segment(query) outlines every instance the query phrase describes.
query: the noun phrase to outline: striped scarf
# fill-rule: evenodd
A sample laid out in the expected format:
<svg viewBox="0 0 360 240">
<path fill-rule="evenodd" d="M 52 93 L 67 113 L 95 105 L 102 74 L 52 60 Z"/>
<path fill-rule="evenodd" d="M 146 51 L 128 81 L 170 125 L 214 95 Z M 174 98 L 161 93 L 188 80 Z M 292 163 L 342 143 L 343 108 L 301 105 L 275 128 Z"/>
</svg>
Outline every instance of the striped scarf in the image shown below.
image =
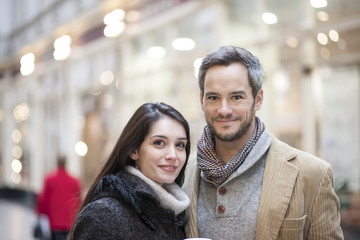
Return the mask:
<svg viewBox="0 0 360 240">
<path fill-rule="evenodd" d="M 257 116 L 255 130 L 252 136 L 249 140 L 245 147 L 241 150 L 237 152 L 227 164 L 216 154 L 215 149 L 214 134 L 210 130 L 208 126 L 205 126 L 203 133 L 198 141 L 197 148 L 197 163 L 198 167 L 202 170 L 209 180 L 217 184 L 222 184 L 244 161 L 258 140 L 265 128 L 264 124 L 260 120 Z"/>
</svg>

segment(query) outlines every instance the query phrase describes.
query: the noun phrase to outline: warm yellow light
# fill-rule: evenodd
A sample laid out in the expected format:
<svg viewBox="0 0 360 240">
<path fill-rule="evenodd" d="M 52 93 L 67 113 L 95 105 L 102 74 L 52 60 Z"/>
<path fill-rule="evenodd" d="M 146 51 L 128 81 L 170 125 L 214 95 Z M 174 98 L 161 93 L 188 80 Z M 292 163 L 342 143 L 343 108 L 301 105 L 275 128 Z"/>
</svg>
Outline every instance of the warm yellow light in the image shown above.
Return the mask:
<svg viewBox="0 0 360 240">
<path fill-rule="evenodd" d="M 20 173 L 22 169 L 22 164 L 18 159 L 14 159 L 12 162 L 11 166 L 13 171 L 16 173 Z"/>
<path fill-rule="evenodd" d="M 147 56 L 151 59 L 162 59 L 166 56 L 166 52 L 165 48 L 158 46 L 152 46 L 154 47 L 150 47 L 147 51 Z"/>
<path fill-rule="evenodd" d="M 326 22 L 324 21 L 329 21 L 329 17 L 330 18 L 328 13 L 324 11 L 318 11 L 316 15 L 317 15 L 318 20 L 321 21 Z"/>
<path fill-rule="evenodd" d="M 326 45 L 328 42 L 328 38 L 326 34 L 322 33 L 318 33 L 317 38 L 318 42 L 322 45 Z"/>
<path fill-rule="evenodd" d="M 125 23 L 123 22 L 116 22 L 109 25 L 107 25 L 104 29 L 104 35 L 107 37 L 114 37 L 118 36 L 124 31 L 125 27 Z"/>
<path fill-rule="evenodd" d="M 104 23 L 107 25 L 110 25 L 114 23 L 118 22 L 124 19 L 125 15 L 125 12 L 123 10 L 119 9 L 116 9 L 111 12 L 105 15 L 104 19 Z"/>
<path fill-rule="evenodd" d="M 103 85 L 109 85 L 113 82 L 114 78 L 114 76 L 112 72 L 113 71 L 104 71 L 100 76 L 100 80 Z"/>
<path fill-rule="evenodd" d="M 125 16 L 125 12 L 123 10 L 119 9 L 116 9 L 111 12 L 105 15 L 104 19 L 104 23 L 107 25 L 104 29 L 104 35 L 107 37 L 115 37 L 119 35 L 123 32 L 125 28 L 125 23 L 121 20 L 123 20 Z"/>
<path fill-rule="evenodd" d="M 3 118 L 3 112 L 0 108 L 0 122 L 2 122 Z"/>
<path fill-rule="evenodd" d="M 292 47 L 290 48 L 294 48 L 298 47 L 299 42 L 297 38 L 293 36 L 291 36 L 287 38 L 286 42 L 287 46 Z"/>
<path fill-rule="evenodd" d="M 64 35 L 58 38 L 54 41 L 54 48 L 57 49 L 59 48 L 60 49 L 64 46 L 70 46 L 72 41 L 70 36 L 68 35 Z"/>
<path fill-rule="evenodd" d="M 55 60 L 63 60 L 67 59 L 70 55 L 71 51 L 71 37 L 68 35 L 63 35 L 63 36 L 56 39 L 54 43 L 54 51 L 53 56 Z"/>
<path fill-rule="evenodd" d="M 339 35 L 337 31 L 335 30 L 330 30 L 329 33 L 329 37 L 332 41 L 337 42 L 339 41 Z"/>
<path fill-rule="evenodd" d="M 87 143 L 85 143 L 81 141 L 80 141 L 76 143 L 75 148 L 75 152 L 80 156 L 85 156 L 87 154 L 88 148 L 86 144 Z"/>
<path fill-rule="evenodd" d="M 310 3 L 313 8 L 322 8 L 327 6 L 327 0 L 310 0 Z"/>
<path fill-rule="evenodd" d="M 20 62 L 21 65 L 20 70 L 21 74 L 24 76 L 30 75 L 34 70 L 35 68 L 35 55 L 32 53 L 28 53 L 21 57 Z"/>
<path fill-rule="evenodd" d="M 64 46 L 63 48 L 59 49 L 55 49 L 53 55 L 54 59 L 57 60 L 63 60 L 67 59 L 70 55 L 71 51 L 71 48 L 68 46 Z"/>
<path fill-rule="evenodd" d="M 30 112 L 30 109 L 27 103 L 22 103 L 16 106 L 15 107 L 13 111 L 13 115 L 15 119 L 17 122 L 21 122 L 27 120 Z"/>
<path fill-rule="evenodd" d="M 19 146 L 15 145 L 12 150 L 12 154 L 14 158 L 19 159 L 22 157 L 22 150 Z"/>
<path fill-rule="evenodd" d="M 180 51 L 188 51 L 193 50 L 196 46 L 196 44 L 194 40 L 190 38 L 177 38 L 173 40 L 171 44 L 174 49 Z"/>
<path fill-rule="evenodd" d="M 35 55 L 32 53 L 28 53 L 24 55 L 23 55 L 20 60 L 20 64 L 23 65 L 27 65 L 29 63 L 34 63 L 35 59 Z"/>
<path fill-rule="evenodd" d="M 12 137 L 12 141 L 15 143 L 19 143 L 21 141 L 22 137 L 22 136 L 21 132 L 17 129 L 13 130 L 13 131 L 11 135 Z"/>
<path fill-rule="evenodd" d="M 275 13 L 268 12 L 266 12 L 262 14 L 262 19 L 264 23 L 269 24 L 276 24 L 278 21 L 277 15 L 273 14 Z"/>
<path fill-rule="evenodd" d="M 23 76 L 27 76 L 31 74 L 31 72 L 32 74 L 35 68 L 35 65 L 34 64 L 30 64 L 30 65 L 21 66 L 20 68 L 20 72 Z"/>
</svg>

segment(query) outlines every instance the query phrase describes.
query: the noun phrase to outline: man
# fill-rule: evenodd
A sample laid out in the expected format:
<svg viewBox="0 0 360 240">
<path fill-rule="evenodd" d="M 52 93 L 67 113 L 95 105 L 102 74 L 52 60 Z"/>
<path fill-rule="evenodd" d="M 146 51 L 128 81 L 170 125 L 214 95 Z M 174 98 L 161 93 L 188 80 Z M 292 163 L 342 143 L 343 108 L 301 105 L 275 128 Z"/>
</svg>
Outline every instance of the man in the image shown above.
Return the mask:
<svg viewBox="0 0 360 240">
<path fill-rule="evenodd" d="M 263 72 L 259 59 L 244 49 L 226 45 L 210 53 L 203 59 L 199 72 L 200 101 L 207 124 L 197 144 L 197 152 L 190 157 L 185 176 L 184 188 L 191 200 L 191 205 L 187 210 L 188 223 L 186 227 L 187 237 L 206 237 L 214 240 L 255 239 L 344 239 L 340 224 L 339 202 L 333 188 L 333 179 L 331 167 L 328 163 L 312 155 L 293 148 L 268 133 L 264 125 L 255 114 L 261 107 L 263 100 L 262 80 Z"/>
<path fill-rule="evenodd" d="M 81 203 L 81 186 L 79 180 L 69 175 L 65 169 L 66 161 L 65 157 L 59 157 L 57 164 L 58 167 L 56 171 L 48 174 L 45 178 L 43 189 L 38 198 L 38 214 L 45 214 L 49 217 L 52 240 L 65 240 L 68 233 L 72 225 L 78 209 Z"/>
</svg>

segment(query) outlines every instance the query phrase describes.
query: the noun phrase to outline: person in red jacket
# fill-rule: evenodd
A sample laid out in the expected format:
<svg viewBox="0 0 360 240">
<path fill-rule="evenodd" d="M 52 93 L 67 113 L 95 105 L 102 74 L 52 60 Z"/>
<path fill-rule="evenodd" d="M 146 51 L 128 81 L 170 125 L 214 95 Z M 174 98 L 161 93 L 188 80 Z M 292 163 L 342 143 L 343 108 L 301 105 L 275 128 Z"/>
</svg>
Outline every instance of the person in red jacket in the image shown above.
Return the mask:
<svg viewBox="0 0 360 240">
<path fill-rule="evenodd" d="M 38 214 L 45 214 L 49 217 L 52 240 L 65 240 L 72 225 L 77 212 L 81 203 L 81 185 L 79 180 L 69 175 L 65 169 L 66 161 L 65 157 L 58 157 L 57 170 L 46 175 L 42 191 L 39 195 L 37 208 Z"/>
</svg>

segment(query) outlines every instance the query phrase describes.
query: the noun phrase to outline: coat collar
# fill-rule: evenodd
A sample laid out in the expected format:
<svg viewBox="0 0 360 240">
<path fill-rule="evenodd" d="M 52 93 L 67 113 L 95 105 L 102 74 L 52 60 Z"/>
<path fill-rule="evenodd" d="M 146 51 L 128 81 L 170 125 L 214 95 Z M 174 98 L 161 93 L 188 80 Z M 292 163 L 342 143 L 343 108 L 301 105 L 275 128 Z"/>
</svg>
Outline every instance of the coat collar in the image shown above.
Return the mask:
<svg viewBox="0 0 360 240">
<path fill-rule="evenodd" d="M 266 160 L 264 176 L 257 223 L 256 239 L 276 239 L 287 210 L 293 190 L 299 171 L 297 167 L 289 162 L 296 157 L 296 153 L 286 144 L 279 141 L 275 137 L 271 136 L 271 145 Z"/>
</svg>

